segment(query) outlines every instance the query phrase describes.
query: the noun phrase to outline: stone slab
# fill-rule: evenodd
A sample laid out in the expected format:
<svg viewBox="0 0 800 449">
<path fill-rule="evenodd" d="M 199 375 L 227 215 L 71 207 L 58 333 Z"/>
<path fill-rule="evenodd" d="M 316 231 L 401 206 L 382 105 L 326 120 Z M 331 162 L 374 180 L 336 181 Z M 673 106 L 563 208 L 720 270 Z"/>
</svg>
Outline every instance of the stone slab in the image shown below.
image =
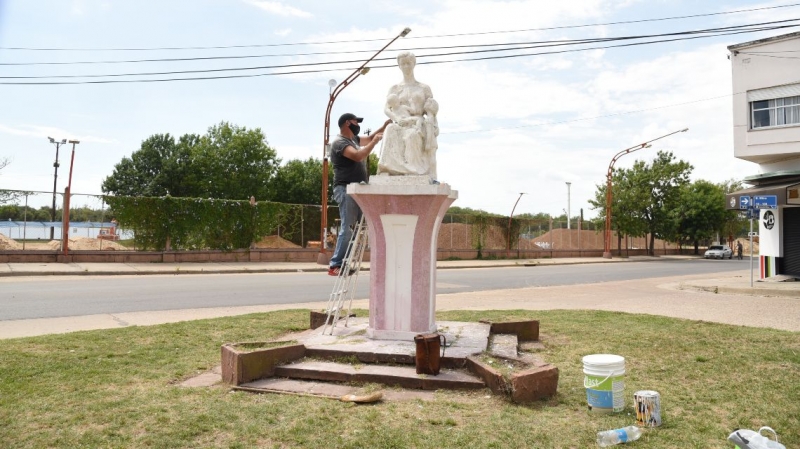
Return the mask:
<svg viewBox="0 0 800 449">
<path fill-rule="evenodd" d="M 258 343 L 241 343 L 239 344 L 226 344 L 221 347 L 221 365 L 223 381 L 234 386 L 257 379 L 272 376 L 277 365 L 305 357 L 305 347 L 300 344 L 295 344 L 251 351 L 244 349 L 251 345 L 258 346 Z"/>
<path fill-rule="evenodd" d="M 276 376 L 308 380 L 343 382 L 368 382 L 414 389 L 433 390 L 442 388 L 453 389 L 478 389 L 486 387 L 483 381 L 472 375 L 458 370 L 442 370 L 438 376 L 418 375 L 414 367 L 402 366 L 367 365 L 356 366 L 348 364 L 320 361 L 304 361 L 278 367 L 274 370 Z"/>
<path fill-rule="evenodd" d="M 323 351 L 331 354 L 354 355 L 364 362 L 382 361 L 394 356 L 396 361 L 405 360 L 412 364 L 416 353 L 416 347 L 413 339 L 405 340 L 372 340 L 366 337 L 366 333 L 369 322 L 368 318 L 356 317 L 349 320 L 347 328 L 340 322 L 332 331 L 333 335 L 329 335 L 330 327 L 326 330 L 326 334 L 322 334 L 323 328 L 319 328 L 299 335 L 292 335 L 286 337 L 294 339 L 305 346 L 309 355 L 316 354 L 315 351 Z M 445 359 L 460 359 L 463 367 L 463 359 L 470 355 L 479 354 L 487 349 L 490 325 L 482 323 L 437 321 L 439 332 L 445 336 L 447 343 L 445 350 Z"/>
<path fill-rule="evenodd" d="M 496 334 L 515 334 L 520 342 L 527 341 L 535 341 L 539 340 L 539 320 L 529 320 L 527 321 L 506 322 L 498 323 L 491 323 L 491 333 Z"/>
<path fill-rule="evenodd" d="M 490 344 L 489 351 L 492 355 L 512 359 L 517 359 L 518 355 L 518 342 L 517 335 L 513 334 L 493 334 L 490 339 Z"/>
<path fill-rule="evenodd" d="M 521 403 L 525 403 L 549 398 L 555 395 L 557 391 L 559 372 L 558 368 L 549 364 L 544 366 L 535 368 L 521 372 L 512 374 L 510 381 L 512 389 L 511 397 L 514 402 Z"/>
<path fill-rule="evenodd" d="M 253 392 L 295 394 L 316 396 L 339 400 L 342 396 L 350 394 L 358 394 L 360 389 L 358 387 L 310 381 L 276 378 L 268 378 L 247 383 L 233 388 L 235 389 Z M 418 400 L 431 401 L 435 399 L 435 393 L 431 391 L 410 391 L 384 390 L 383 395 L 383 401 L 401 401 Z"/>
</svg>

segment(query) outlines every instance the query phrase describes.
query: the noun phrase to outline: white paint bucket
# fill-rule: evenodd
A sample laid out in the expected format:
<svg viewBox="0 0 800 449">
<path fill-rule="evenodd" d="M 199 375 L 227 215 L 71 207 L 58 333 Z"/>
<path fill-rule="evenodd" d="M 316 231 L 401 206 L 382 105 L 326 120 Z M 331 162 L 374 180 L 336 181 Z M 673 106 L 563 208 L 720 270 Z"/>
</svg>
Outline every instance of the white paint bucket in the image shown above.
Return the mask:
<svg viewBox="0 0 800 449">
<path fill-rule="evenodd" d="M 583 357 L 584 386 L 586 390 L 588 407 L 590 411 L 599 412 L 621 412 L 624 408 L 624 387 L 625 359 L 621 356 L 610 354 L 594 354 Z"/>
</svg>

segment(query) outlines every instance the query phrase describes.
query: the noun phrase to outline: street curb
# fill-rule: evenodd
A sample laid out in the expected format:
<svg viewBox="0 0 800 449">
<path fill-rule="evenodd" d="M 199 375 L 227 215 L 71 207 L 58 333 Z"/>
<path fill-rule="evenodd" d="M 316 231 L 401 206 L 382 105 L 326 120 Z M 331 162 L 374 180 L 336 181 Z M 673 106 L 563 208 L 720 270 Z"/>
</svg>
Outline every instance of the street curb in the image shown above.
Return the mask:
<svg viewBox="0 0 800 449">
<path fill-rule="evenodd" d="M 61 276 L 113 276 L 172 275 L 223 274 L 255 274 L 278 273 L 317 272 L 326 272 L 329 268 L 320 265 L 319 267 L 309 268 L 258 268 L 254 269 L 242 268 L 220 269 L 216 268 L 206 269 L 178 269 L 168 271 L 162 270 L 111 271 L 92 271 L 88 270 L 80 271 L 20 271 L 0 272 L 0 278 L 5 277 Z M 652 258 L 618 258 L 609 260 L 605 259 L 557 262 L 549 258 L 547 263 L 531 262 L 514 262 L 487 264 L 443 265 L 437 266 L 437 269 L 447 270 L 454 269 L 497 268 L 577 265 L 609 263 L 643 262 L 692 260 L 691 258 L 683 259 L 675 259 L 654 257 Z M 360 270 L 368 272 L 369 268 L 365 267 Z"/>
<path fill-rule="evenodd" d="M 680 290 L 704 292 L 718 294 L 728 294 L 750 296 L 768 296 L 779 297 L 800 298 L 800 289 L 780 289 L 766 288 L 744 287 L 735 287 L 712 285 L 701 285 L 685 283 L 681 283 L 677 288 Z"/>
</svg>

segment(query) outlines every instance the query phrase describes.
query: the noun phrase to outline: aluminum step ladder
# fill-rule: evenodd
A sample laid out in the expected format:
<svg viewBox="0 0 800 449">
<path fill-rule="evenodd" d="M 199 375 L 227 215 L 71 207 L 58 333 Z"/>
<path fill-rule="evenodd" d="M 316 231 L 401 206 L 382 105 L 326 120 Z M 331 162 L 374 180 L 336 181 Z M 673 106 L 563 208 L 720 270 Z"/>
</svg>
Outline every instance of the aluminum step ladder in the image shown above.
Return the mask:
<svg viewBox="0 0 800 449">
<path fill-rule="evenodd" d="M 322 332 L 323 336 L 326 332 L 332 336 L 334 329 L 338 322 L 344 318 L 344 326 L 347 327 L 349 319 L 365 249 L 368 243 L 368 235 L 366 222 L 363 214 L 356 226 L 350 241 L 338 275 L 332 291 L 329 297 L 326 308 L 327 316 Z M 342 311 L 347 301 L 347 311 L 342 318 Z"/>
</svg>

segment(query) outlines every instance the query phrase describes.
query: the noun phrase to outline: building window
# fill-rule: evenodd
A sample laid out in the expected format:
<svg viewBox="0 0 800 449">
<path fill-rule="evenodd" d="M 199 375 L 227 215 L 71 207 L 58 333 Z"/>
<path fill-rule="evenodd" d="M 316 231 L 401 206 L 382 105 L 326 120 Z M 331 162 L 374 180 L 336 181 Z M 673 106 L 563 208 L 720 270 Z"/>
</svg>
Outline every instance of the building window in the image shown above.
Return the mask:
<svg viewBox="0 0 800 449">
<path fill-rule="evenodd" d="M 751 128 L 754 129 L 800 124 L 800 96 L 789 97 L 766 100 L 756 101 L 751 102 Z"/>
</svg>

